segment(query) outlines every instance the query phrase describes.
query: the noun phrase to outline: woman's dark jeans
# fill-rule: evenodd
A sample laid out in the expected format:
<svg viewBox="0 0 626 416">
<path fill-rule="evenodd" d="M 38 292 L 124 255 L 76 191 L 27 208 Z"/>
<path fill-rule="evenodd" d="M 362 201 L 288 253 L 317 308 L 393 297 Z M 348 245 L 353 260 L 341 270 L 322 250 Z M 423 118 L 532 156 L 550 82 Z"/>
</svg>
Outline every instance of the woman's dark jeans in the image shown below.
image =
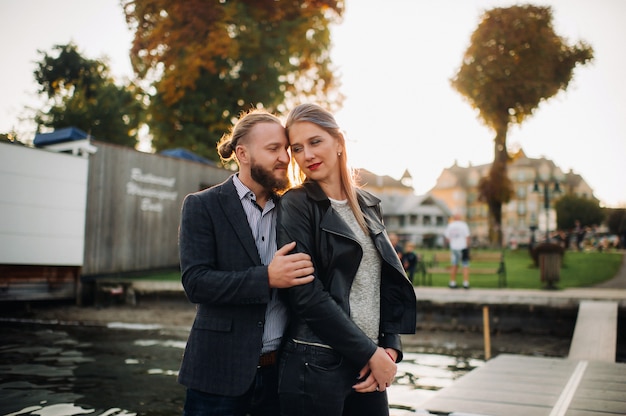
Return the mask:
<svg viewBox="0 0 626 416">
<path fill-rule="evenodd" d="M 281 411 L 281 416 L 389 416 L 389 410 L 386 392 L 360 393 L 355 392 L 352 387 L 357 381 L 359 370 L 333 350 L 328 348 L 299 343 L 289 340 L 285 344 L 279 363 L 279 391 Z"/>
</svg>

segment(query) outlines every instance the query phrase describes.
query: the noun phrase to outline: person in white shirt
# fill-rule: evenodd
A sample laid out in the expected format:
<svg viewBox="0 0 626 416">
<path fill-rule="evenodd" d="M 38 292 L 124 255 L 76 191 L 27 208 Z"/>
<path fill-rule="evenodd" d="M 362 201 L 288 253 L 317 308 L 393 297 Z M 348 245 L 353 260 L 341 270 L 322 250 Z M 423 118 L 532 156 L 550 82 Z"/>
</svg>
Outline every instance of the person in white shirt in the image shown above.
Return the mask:
<svg viewBox="0 0 626 416">
<path fill-rule="evenodd" d="M 444 235 L 450 249 L 452 269 L 451 267 L 449 288 L 457 288 L 456 277 L 460 263 L 462 265 L 463 283 L 464 289 L 469 289 L 469 258 L 470 236 L 470 231 L 467 223 L 462 220 L 460 214 L 455 214 L 445 230 Z"/>
</svg>

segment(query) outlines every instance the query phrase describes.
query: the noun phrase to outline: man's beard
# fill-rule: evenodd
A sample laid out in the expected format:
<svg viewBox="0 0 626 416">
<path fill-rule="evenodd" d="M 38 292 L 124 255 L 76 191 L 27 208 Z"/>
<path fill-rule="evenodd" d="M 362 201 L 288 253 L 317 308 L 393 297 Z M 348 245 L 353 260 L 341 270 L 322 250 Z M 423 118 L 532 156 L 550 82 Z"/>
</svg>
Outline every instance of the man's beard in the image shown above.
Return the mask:
<svg viewBox="0 0 626 416">
<path fill-rule="evenodd" d="M 288 188 L 289 184 L 289 180 L 286 176 L 282 178 L 277 178 L 272 174 L 272 170 L 268 170 L 258 165 L 253 162 L 251 168 L 251 177 L 265 189 L 269 191 L 275 192 L 279 192 L 284 190 Z"/>
</svg>

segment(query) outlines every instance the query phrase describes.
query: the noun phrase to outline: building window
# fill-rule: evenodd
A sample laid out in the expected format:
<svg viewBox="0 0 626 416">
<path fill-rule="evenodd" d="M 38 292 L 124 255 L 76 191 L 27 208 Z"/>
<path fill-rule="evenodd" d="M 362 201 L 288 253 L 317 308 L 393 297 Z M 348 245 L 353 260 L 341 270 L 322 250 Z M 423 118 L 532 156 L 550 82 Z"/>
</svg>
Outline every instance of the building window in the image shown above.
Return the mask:
<svg viewBox="0 0 626 416">
<path fill-rule="evenodd" d="M 411 214 L 409 217 L 409 224 L 412 225 L 416 225 L 418 221 L 418 216 L 414 214 Z"/>
<path fill-rule="evenodd" d="M 387 227 L 397 227 L 399 222 L 397 216 L 389 216 L 386 221 Z"/>
<path fill-rule="evenodd" d="M 445 221 L 444 217 L 441 216 L 437 216 L 436 219 L 436 224 L 437 226 L 441 226 L 445 225 Z"/>
<path fill-rule="evenodd" d="M 432 218 L 429 216 L 424 216 L 423 219 L 423 225 L 426 226 L 430 226 L 432 223 Z"/>
</svg>

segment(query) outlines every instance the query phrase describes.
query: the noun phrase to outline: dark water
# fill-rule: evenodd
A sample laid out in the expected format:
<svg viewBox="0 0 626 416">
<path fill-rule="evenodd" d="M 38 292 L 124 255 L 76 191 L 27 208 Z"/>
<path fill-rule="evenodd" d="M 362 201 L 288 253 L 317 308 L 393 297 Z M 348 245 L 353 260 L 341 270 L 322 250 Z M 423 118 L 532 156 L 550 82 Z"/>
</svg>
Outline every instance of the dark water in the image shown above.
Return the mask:
<svg viewBox="0 0 626 416">
<path fill-rule="evenodd" d="M 48 322 L 5 320 L 0 323 L 0 415 L 28 415 L 51 416 L 82 415 L 116 416 L 127 415 L 181 415 L 185 389 L 176 383 L 176 375 L 189 328 L 163 328 L 156 325 L 131 325 L 102 327 Z M 414 414 L 420 403 L 471 369 L 483 364 L 484 360 L 423 351 L 405 354 L 405 360 L 400 364 L 396 382 L 389 391 L 392 415 Z"/>
<path fill-rule="evenodd" d="M 0 345 L 0 415 L 30 415 L 53 416 L 89 414 L 94 415 L 167 415 L 180 414 L 185 390 L 177 384 L 175 378 L 184 344 L 184 333 L 169 332 L 155 327 L 143 326 L 132 329 L 22 323 L 0 323 L 2 338 Z"/>
</svg>

